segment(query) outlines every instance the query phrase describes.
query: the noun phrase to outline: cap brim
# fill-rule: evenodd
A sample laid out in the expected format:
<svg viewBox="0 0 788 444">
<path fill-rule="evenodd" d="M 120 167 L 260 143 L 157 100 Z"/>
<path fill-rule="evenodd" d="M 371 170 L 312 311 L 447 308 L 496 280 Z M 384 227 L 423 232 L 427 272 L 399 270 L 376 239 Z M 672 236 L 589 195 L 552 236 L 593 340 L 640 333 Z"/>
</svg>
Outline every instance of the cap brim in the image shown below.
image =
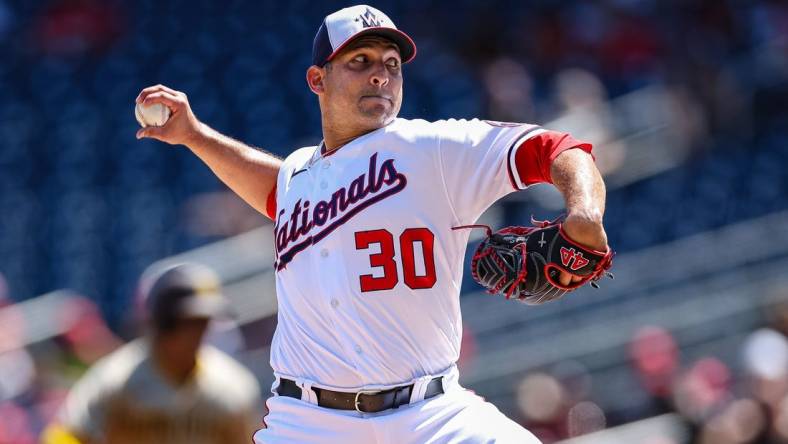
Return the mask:
<svg viewBox="0 0 788 444">
<path fill-rule="evenodd" d="M 330 61 L 351 43 L 361 37 L 373 35 L 380 36 L 392 41 L 398 46 L 403 64 L 409 62 L 415 58 L 417 51 L 416 45 L 410 36 L 403 32 L 397 29 L 386 27 L 369 27 L 359 32 L 351 37 L 330 54 L 326 61 Z"/>
<path fill-rule="evenodd" d="M 185 298 L 179 303 L 177 313 L 178 317 L 187 318 L 220 318 L 227 319 L 234 318 L 235 314 L 225 299 L 219 293 L 213 294 L 202 294 Z"/>
</svg>

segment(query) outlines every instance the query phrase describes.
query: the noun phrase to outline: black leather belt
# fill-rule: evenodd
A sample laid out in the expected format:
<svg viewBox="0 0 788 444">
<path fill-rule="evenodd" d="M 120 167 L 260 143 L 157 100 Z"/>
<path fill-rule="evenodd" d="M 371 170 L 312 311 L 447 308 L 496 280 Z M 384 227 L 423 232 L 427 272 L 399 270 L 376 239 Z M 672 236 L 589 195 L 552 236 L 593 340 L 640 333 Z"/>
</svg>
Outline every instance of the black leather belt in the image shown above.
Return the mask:
<svg viewBox="0 0 788 444">
<path fill-rule="evenodd" d="M 409 403 L 414 384 L 379 391 L 340 392 L 312 387 L 318 398 L 318 405 L 322 407 L 345 410 L 354 410 L 364 413 L 374 413 L 398 407 Z M 284 396 L 301 399 L 302 391 L 294 381 L 282 378 L 276 392 L 281 396 Z M 428 399 L 443 393 L 442 377 L 436 377 L 428 383 L 424 399 Z"/>
</svg>

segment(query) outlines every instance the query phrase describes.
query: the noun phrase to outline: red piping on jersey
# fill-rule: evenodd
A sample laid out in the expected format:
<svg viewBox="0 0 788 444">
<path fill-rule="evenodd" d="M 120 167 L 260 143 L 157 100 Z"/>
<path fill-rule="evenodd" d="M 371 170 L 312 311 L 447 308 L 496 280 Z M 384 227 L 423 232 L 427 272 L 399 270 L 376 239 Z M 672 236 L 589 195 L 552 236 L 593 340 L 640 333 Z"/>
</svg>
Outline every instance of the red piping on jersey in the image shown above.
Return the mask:
<svg viewBox="0 0 788 444">
<path fill-rule="evenodd" d="M 529 133 L 542 128 L 538 126 L 535 126 L 519 134 L 511 145 L 507 151 L 506 161 L 507 169 L 508 176 L 511 184 L 514 189 L 519 189 L 514 178 L 514 174 L 513 167 L 510 160 L 512 151 L 516 147 L 517 147 L 518 151 L 526 144 L 527 140 L 518 146 L 515 144 Z"/>
</svg>

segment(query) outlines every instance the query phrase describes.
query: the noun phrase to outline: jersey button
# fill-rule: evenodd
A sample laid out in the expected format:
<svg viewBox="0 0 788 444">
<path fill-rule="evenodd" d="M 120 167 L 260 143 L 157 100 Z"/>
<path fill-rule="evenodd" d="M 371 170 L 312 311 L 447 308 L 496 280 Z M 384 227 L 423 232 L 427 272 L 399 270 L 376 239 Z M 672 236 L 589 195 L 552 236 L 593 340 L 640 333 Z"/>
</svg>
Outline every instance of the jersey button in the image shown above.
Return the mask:
<svg viewBox="0 0 788 444">
<path fill-rule="evenodd" d="M 336 298 L 332 298 L 330 303 L 333 308 L 337 308 L 339 306 L 339 302 Z"/>
<path fill-rule="evenodd" d="M 330 166 L 330 162 L 328 160 L 324 160 L 323 167 L 322 165 L 323 169 L 328 169 Z"/>
<path fill-rule="evenodd" d="M 322 189 L 326 189 L 327 187 L 327 183 L 324 181 L 320 183 L 321 190 Z"/>
<path fill-rule="evenodd" d="M 320 252 L 320 255 L 325 258 L 326 257 L 330 254 L 329 253 L 327 249 L 323 248 Z"/>
<path fill-rule="evenodd" d="M 358 345 L 357 344 L 354 348 L 356 353 L 358 354 L 362 354 L 362 350 L 360 346 Z"/>
</svg>

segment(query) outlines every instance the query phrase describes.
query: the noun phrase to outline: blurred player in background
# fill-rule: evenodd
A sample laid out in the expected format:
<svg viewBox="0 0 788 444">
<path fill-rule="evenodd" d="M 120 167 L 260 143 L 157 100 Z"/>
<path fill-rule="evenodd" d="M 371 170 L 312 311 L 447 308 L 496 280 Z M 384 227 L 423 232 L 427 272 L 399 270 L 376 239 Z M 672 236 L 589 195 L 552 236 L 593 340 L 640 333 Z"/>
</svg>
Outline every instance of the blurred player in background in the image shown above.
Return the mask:
<svg viewBox="0 0 788 444">
<path fill-rule="evenodd" d="M 42 441 L 47 444 L 82 443 L 249 443 L 255 429 L 259 427 L 260 390 L 255 378 L 250 372 L 219 350 L 202 342 L 211 318 L 229 315 L 228 306 L 221 293 L 218 276 L 209 268 L 195 264 L 180 264 L 157 272 L 148 289 L 144 289 L 147 335 L 129 343 L 97 362 L 73 387 L 53 424 L 44 431 Z"/>
</svg>

